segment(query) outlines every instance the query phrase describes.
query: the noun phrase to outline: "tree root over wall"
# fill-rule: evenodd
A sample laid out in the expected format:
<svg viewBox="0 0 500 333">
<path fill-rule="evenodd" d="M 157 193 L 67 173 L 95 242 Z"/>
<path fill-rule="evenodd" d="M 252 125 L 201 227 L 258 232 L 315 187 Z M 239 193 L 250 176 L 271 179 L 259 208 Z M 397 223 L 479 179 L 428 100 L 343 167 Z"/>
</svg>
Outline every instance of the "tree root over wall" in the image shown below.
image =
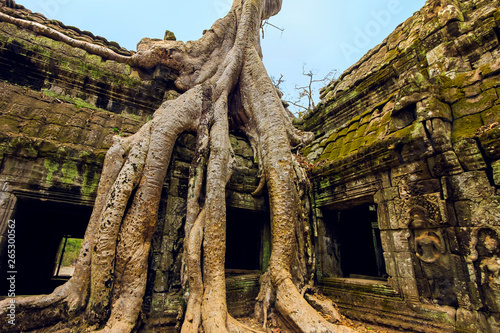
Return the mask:
<svg viewBox="0 0 500 333">
<path fill-rule="evenodd" d="M 106 156 L 94 208 L 73 277 L 51 294 L 17 299 L 16 327 L 12 327 L 6 321 L 7 299 L 0 304 L 0 325 L 2 331 L 31 330 L 56 324 L 63 331 L 131 332 L 136 329 L 146 288 L 148 256 L 156 221 L 161 191 L 176 139 L 182 132 L 196 132 L 197 148 L 190 170 L 182 275 L 185 291 L 188 296 L 182 332 L 198 332 L 202 326 L 205 332 L 239 332 L 256 331 L 241 324 L 227 313 L 225 275 L 226 213 L 225 188 L 234 169 L 234 157 L 229 138 L 230 127 L 243 131 L 249 139 L 260 168 L 260 184 L 255 196 L 267 185 L 271 214 L 272 250 L 269 265 L 261 280 L 261 287 L 256 306 L 256 314 L 266 327 L 267 315 L 271 308 L 276 309 L 284 325 L 294 332 L 350 332 L 347 327 L 330 323 L 305 300 L 304 295 L 312 287 L 315 261 L 312 243 L 307 177 L 291 150 L 311 141 L 313 134 L 298 131 L 293 127 L 262 62 L 259 33 L 262 21 L 280 12 L 282 0 L 234 0 L 231 10 L 197 41 L 185 43 L 173 41 L 148 41 L 139 46 L 139 52 L 131 57 L 117 57 L 116 61 L 124 61 L 136 67 L 151 68 L 160 64 L 180 72 L 175 86 L 184 93 L 175 100 L 165 102 L 136 134 L 126 138 L 117 137 Z M 334 318 L 340 318 L 330 302 L 308 295 L 319 310 Z M 99 49 L 87 48 L 99 54 Z"/>
</svg>

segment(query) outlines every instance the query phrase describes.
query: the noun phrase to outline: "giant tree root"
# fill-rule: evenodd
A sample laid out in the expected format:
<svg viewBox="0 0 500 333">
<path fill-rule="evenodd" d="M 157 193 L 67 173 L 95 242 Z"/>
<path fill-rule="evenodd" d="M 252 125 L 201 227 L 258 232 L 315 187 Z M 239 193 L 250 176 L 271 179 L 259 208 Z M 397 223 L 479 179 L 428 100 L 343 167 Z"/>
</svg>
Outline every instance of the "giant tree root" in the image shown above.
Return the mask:
<svg viewBox="0 0 500 333">
<path fill-rule="evenodd" d="M 307 194 L 308 183 L 306 175 L 295 160 L 291 150 L 310 141 L 313 134 L 300 132 L 293 127 L 263 64 L 258 34 L 262 21 L 279 12 L 282 0 L 234 0 L 231 10 L 225 18 L 218 20 L 198 42 L 151 41 L 138 46 L 138 54 L 124 61 L 139 67 L 149 68 L 161 64 L 180 72 L 175 87 L 184 92 L 178 99 L 164 103 L 137 133 L 127 138 L 117 138 L 106 156 L 96 201 L 73 277 L 49 295 L 18 300 L 18 326 L 12 327 L 5 322 L 5 311 L 8 300 L 0 303 L 0 329 L 6 331 L 27 330 L 50 325 L 58 321 L 70 322 L 77 318 L 81 329 L 125 333 L 133 331 L 137 326 L 146 288 L 148 255 L 155 226 L 161 191 L 176 139 L 184 131 L 196 132 L 197 149 L 190 171 L 182 273 L 187 302 L 182 333 L 198 333 L 201 327 L 208 333 L 256 331 L 241 324 L 229 315 L 227 310 L 224 267 L 226 239 L 226 185 L 234 169 L 234 157 L 229 138 L 230 124 L 247 135 L 258 158 L 261 181 L 255 196 L 267 185 L 271 211 L 272 251 L 268 268 L 263 277 L 257 307 L 265 326 L 268 310 L 273 306 L 290 327 L 297 332 L 350 332 L 348 328 L 330 323 L 307 303 L 299 289 L 305 291 L 313 282 L 315 257 L 311 239 L 310 210 Z"/>
</svg>

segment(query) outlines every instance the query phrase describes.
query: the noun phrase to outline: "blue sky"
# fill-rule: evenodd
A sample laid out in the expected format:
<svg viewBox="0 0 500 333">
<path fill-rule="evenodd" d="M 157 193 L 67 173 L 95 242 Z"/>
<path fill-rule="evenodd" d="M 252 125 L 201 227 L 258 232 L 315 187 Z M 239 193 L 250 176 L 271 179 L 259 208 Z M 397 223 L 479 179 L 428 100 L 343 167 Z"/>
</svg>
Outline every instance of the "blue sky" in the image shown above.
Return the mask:
<svg viewBox="0 0 500 333">
<path fill-rule="evenodd" d="M 304 85 L 308 79 L 301 74 L 303 65 L 314 72 L 318 78 L 335 69 L 341 73 L 357 61 L 370 49 L 377 45 L 401 23 L 424 5 L 425 0 L 352 0 L 348 1 L 332 0 L 284 0 L 282 11 L 276 16 L 268 22 L 285 30 L 282 32 L 269 26 L 265 27 L 265 37 L 262 43 L 265 64 L 269 75 L 276 77 L 283 75 L 285 82 L 281 87 L 288 99 L 294 99 L 296 85 Z M 115 41 L 127 49 L 135 50 L 137 42 L 143 37 L 162 38 L 166 29 L 174 32 L 179 41 L 195 40 L 201 37 L 203 30 L 209 28 L 216 19 L 225 15 L 231 4 L 232 0 L 141 0 L 16 0 L 20 4 L 33 11 L 42 13 L 49 18 L 59 20 L 66 24 L 90 31 L 111 41 Z"/>
</svg>

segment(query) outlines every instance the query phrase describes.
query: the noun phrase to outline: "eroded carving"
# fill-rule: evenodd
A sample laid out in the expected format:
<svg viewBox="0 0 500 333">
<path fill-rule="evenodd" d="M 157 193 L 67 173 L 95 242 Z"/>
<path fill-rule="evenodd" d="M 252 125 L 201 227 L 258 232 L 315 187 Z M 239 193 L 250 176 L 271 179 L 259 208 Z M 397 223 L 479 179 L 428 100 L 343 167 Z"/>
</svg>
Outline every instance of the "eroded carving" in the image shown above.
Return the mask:
<svg viewBox="0 0 500 333">
<path fill-rule="evenodd" d="M 474 265 L 481 289 L 485 304 L 490 311 L 495 312 L 500 312 L 500 232 L 499 228 L 491 227 L 483 227 L 474 230 L 472 234 L 470 255 L 468 257 L 468 261 Z"/>
<path fill-rule="evenodd" d="M 432 263 L 438 260 L 440 256 L 446 252 L 446 247 L 445 242 L 440 230 L 436 229 L 429 229 L 427 209 L 417 206 L 411 209 L 409 213 L 410 217 L 410 227 L 413 231 L 414 237 L 414 252 L 419 259 L 427 263 Z"/>
<path fill-rule="evenodd" d="M 416 256 L 421 260 L 428 263 L 432 263 L 436 261 L 440 256 L 446 252 L 446 249 L 443 237 L 440 233 L 433 231 L 424 231 L 420 236 L 415 238 L 415 248 Z"/>
</svg>

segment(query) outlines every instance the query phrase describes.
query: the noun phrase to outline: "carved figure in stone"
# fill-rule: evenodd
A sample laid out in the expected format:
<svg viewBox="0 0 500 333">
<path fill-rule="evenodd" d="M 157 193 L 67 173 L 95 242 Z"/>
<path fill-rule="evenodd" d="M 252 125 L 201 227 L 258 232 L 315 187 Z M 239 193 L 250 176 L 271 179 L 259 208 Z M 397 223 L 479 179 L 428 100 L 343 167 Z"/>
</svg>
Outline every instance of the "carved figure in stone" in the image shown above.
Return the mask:
<svg viewBox="0 0 500 333">
<path fill-rule="evenodd" d="M 469 261 L 475 262 L 476 271 L 480 278 L 479 281 L 483 295 L 485 304 L 490 311 L 495 312 L 500 312 L 500 233 L 498 229 L 493 227 L 485 227 L 477 229 L 473 233 L 471 244 L 472 246 Z"/>
<path fill-rule="evenodd" d="M 424 296 L 429 298 L 433 302 L 444 305 L 456 305 L 458 301 L 454 287 L 455 278 L 453 272 L 453 268 L 452 258 L 447 254 L 447 247 L 441 229 L 435 227 L 438 223 L 434 219 L 430 218 L 428 209 L 423 206 L 415 205 L 408 211 L 409 217 L 409 227 L 412 232 L 412 236 L 411 243 L 416 257 L 420 260 L 420 264 L 415 266 L 420 268 L 425 279 L 420 281 L 420 285 L 425 287 L 421 292 Z"/>
<path fill-rule="evenodd" d="M 417 258 L 425 262 L 430 263 L 435 262 L 442 254 L 446 253 L 446 245 L 440 230 L 430 228 L 427 216 L 427 210 L 419 205 L 410 209 L 409 213 L 410 217 L 410 227 L 413 231 L 414 237 L 413 244 L 414 242 L 414 250 Z"/>
<path fill-rule="evenodd" d="M 420 236 L 415 238 L 415 248 L 416 256 L 421 260 L 428 263 L 432 263 L 436 261 L 440 256 L 446 252 L 446 249 L 443 237 L 440 233 L 433 231 L 423 231 Z"/>
<path fill-rule="evenodd" d="M 433 229 L 427 229 L 427 216 L 425 208 L 417 206 L 410 210 L 410 226 L 414 234 L 414 250 L 417 257 L 424 262 L 431 263 L 435 262 L 440 256 L 446 252 L 446 248 L 444 240 L 440 231 Z"/>
</svg>

